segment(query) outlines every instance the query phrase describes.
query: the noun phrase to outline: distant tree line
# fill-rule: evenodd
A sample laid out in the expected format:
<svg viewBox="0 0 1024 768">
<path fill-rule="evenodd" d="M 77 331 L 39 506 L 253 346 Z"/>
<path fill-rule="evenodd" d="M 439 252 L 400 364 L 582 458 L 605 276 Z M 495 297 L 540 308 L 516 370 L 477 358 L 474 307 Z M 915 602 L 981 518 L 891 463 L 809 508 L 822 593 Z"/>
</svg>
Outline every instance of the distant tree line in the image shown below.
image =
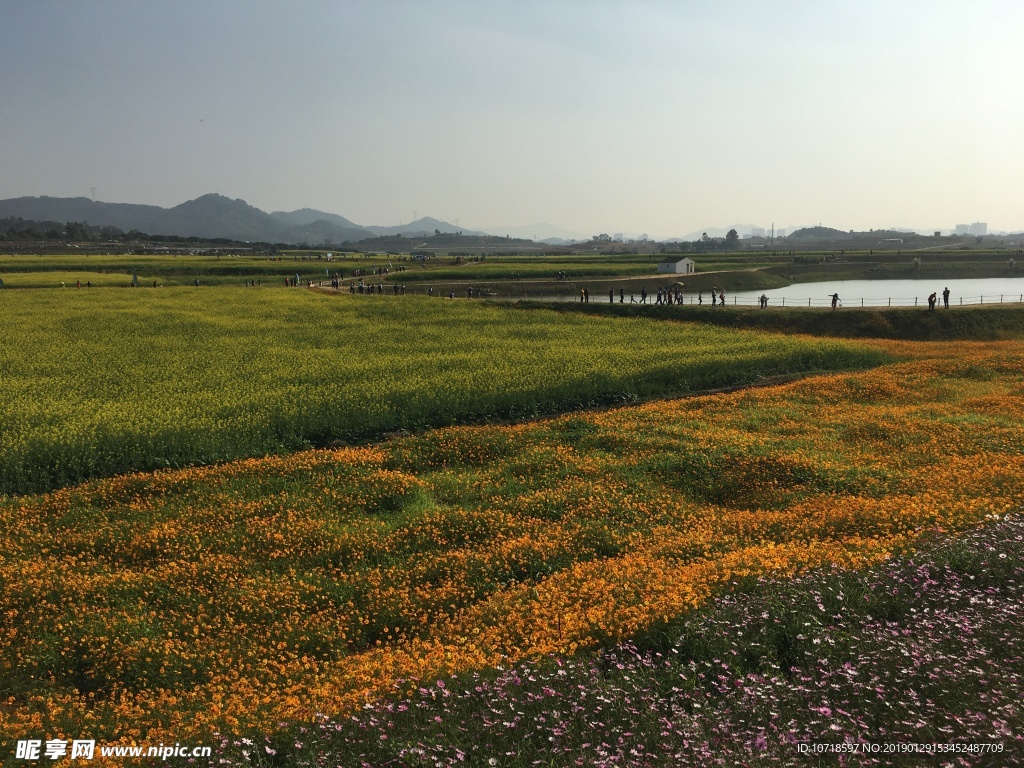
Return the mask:
<svg viewBox="0 0 1024 768">
<path fill-rule="evenodd" d="M 112 226 L 99 227 L 77 222 L 64 223 L 49 221 L 26 220 L 19 217 L 0 218 L 0 240 L 72 240 L 83 241 L 116 240 L 125 236 L 124 232 Z"/>
<path fill-rule="evenodd" d="M 710 237 L 705 231 L 700 239 L 692 241 L 683 241 L 659 244 L 659 250 L 663 253 L 705 253 L 719 251 L 734 251 L 738 249 L 740 238 L 736 229 L 730 229 L 723 238 Z"/>
<path fill-rule="evenodd" d="M 109 242 L 136 243 L 141 242 L 197 245 L 195 244 L 209 244 L 256 247 L 265 250 L 289 247 L 284 244 L 256 243 L 243 242 L 225 238 L 204 238 L 193 236 L 186 237 L 173 235 L 152 235 L 136 230 L 125 232 L 117 227 L 89 225 L 85 222 L 62 222 L 28 220 L 18 217 L 0 218 L 0 241 L 52 241 L 90 243 Z"/>
</svg>

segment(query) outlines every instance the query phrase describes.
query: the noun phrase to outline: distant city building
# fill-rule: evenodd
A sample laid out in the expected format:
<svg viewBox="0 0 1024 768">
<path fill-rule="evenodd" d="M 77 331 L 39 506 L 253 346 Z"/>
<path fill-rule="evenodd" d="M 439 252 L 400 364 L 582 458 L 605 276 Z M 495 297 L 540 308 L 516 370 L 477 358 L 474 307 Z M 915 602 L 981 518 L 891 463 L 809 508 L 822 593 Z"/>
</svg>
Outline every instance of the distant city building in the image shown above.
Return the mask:
<svg viewBox="0 0 1024 768">
<path fill-rule="evenodd" d="M 787 236 L 787 230 L 785 229 L 777 229 L 775 233 L 776 237 L 779 238 L 783 238 Z"/>
<path fill-rule="evenodd" d="M 987 235 L 987 223 L 983 222 L 974 222 L 969 226 L 968 234 L 975 236 L 982 236 Z"/>
<path fill-rule="evenodd" d="M 956 235 L 967 235 L 969 232 L 969 225 L 965 224 L 957 224 L 954 231 Z"/>
<path fill-rule="evenodd" d="M 657 266 L 658 273 L 692 274 L 695 270 L 695 262 L 691 259 L 687 258 L 683 258 L 678 260 L 668 260 L 660 261 Z"/>
<path fill-rule="evenodd" d="M 765 229 L 760 227 L 753 227 L 751 230 L 751 237 L 765 237 Z"/>
<path fill-rule="evenodd" d="M 613 240 L 617 242 L 622 242 L 624 239 L 624 233 L 614 233 L 612 236 Z"/>
<path fill-rule="evenodd" d="M 934 234 L 935 237 L 940 237 L 941 235 L 941 231 L 935 231 Z"/>
</svg>

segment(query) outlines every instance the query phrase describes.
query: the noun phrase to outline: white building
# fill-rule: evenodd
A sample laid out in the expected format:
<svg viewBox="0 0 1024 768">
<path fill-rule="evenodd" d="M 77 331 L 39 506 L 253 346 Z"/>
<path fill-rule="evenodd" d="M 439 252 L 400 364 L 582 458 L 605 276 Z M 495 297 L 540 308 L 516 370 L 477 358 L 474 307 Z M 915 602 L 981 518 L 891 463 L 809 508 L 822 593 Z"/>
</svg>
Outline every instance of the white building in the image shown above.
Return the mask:
<svg viewBox="0 0 1024 768">
<path fill-rule="evenodd" d="M 957 224 L 955 227 L 955 235 L 967 235 L 969 230 L 969 225 L 965 224 Z"/>
<path fill-rule="evenodd" d="M 987 235 L 987 223 L 983 222 L 974 222 L 969 226 L 968 234 L 974 236 L 983 236 Z"/>
<path fill-rule="evenodd" d="M 686 258 L 682 258 L 677 261 L 669 260 L 660 261 L 657 266 L 658 273 L 693 274 L 695 271 L 695 263 L 692 259 Z"/>
</svg>

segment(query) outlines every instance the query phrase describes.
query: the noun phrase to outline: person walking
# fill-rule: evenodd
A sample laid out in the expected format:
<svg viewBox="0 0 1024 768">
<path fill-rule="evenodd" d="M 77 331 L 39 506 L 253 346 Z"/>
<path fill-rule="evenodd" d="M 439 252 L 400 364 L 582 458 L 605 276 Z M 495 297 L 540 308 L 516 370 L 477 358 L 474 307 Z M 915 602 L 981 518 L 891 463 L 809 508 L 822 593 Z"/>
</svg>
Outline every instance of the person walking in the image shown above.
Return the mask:
<svg viewBox="0 0 1024 768">
<path fill-rule="evenodd" d="M 584 288 L 584 303 L 589 303 L 589 290 L 588 288 Z"/>
<path fill-rule="evenodd" d="M 619 303 L 624 303 L 624 289 L 620 287 L 619 292 Z"/>
<path fill-rule="evenodd" d="M 703 295 L 702 291 L 699 291 L 698 296 L 698 305 L 702 307 L 703 301 Z"/>
<path fill-rule="evenodd" d="M 643 287 L 641 293 L 641 299 L 640 303 L 642 304 L 646 304 L 647 296 L 647 291 L 646 287 Z"/>
<path fill-rule="evenodd" d="M 834 293 L 831 297 L 831 307 L 834 312 L 837 308 L 840 300 L 838 293 Z"/>
<path fill-rule="evenodd" d="M 948 287 L 945 287 L 942 293 L 944 304 L 944 308 L 947 309 L 949 308 L 949 303 L 950 291 Z"/>
<path fill-rule="evenodd" d="M 614 289 L 610 287 L 609 292 L 609 300 L 610 304 L 614 304 Z"/>
<path fill-rule="evenodd" d="M 725 305 L 725 296 L 724 289 L 720 290 L 719 299 L 720 306 L 724 307 Z"/>
</svg>

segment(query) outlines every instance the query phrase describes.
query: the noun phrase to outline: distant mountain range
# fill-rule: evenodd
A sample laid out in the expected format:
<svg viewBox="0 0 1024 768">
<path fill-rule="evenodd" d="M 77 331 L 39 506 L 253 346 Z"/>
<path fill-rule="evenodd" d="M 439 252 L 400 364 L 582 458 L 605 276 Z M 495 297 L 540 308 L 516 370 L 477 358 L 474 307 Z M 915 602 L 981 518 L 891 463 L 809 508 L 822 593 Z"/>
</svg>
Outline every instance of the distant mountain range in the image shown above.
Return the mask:
<svg viewBox="0 0 1024 768">
<path fill-rule="evenodd" d="M 219 194 L 207 194 L 170 208 L 148 205 L 100 202 L 87 198 L 23 197 L 0 200 L 0 219 L 15 217 L 27 220 L 64 223 L 79 222 L 97 227 L 112 226 L 126 232 L 136 231 L 148 234 L 290 244 L 337 245 L 391 236 L 419 237 L 460 232 L 468 236 L 509 236 L 516 238 L 537 239 L 541 242 L 556 245 L 590 238 L 544 222 L 525 226 L 488 227 L 486 231 L 462 229 L 448 222 L 427 216 L 399 226 L 363 226 L 339 215 L 309 208 L 267 213 L 239 199 L 232 199 Z M 756 228 L 748 223 L 727 227 L 710 227 L 666 242 L 699 240 L 705 231 L 711 238 L 723 238 L 730 229 L 736 229 L 742 237 Z M 790 227 L 785 228 L 793 239 L 835 238 L 848 233 L 826 227 Z"/>
<path fill-rule="evenodd" d="M 404 236 L 409 237 L 433 235 L 437 233 L 446 234 L 452 234 L 456 232 L 461 232 L 465 235 L 478 236 L 488 236 L 492 233 L 474 230 L 462 229 L 447 222 L 429 217 L 422 217 L 406 225 L 390 226 L 370 226 L 365 228 L 379 236 Z"/>
<path fill-rule="evenodd" d="M 364 240 L 384 235 L 421 236 L 462 231 L 450 223 L 427 217 L 399 226 L 361 226 L 339 215 L 307 208 L 289 212 L 279 211 L 267 213 L 239 199 L 233 199 L 217 194 L 207 194 L 170 208 L 148 205 L 100 202 L 88 198 L 24 197 L 0 200 L 0 218 L 16 217 L 29 220 L 85 223 L 95 226 L 113 226 L 126 232 L 137 231 L 152 235 L 175 235 L 184 237 L 221 238 L 253 242 L 327 244 L 331 245 Z M 486 235 L 476 231 L 463 231 L 469 235 Z"/>
<path fill-rule="evenodd" d="M 307 226 L 322 220 L 341 228 L 345 229 L 364 230 L 361 226 L 339 215 L 308 208 L 303 208 L 291 212 L 277 211 L 273 212 L 269 215 L 279 221 L 291 226 Z"/>
</svg>

